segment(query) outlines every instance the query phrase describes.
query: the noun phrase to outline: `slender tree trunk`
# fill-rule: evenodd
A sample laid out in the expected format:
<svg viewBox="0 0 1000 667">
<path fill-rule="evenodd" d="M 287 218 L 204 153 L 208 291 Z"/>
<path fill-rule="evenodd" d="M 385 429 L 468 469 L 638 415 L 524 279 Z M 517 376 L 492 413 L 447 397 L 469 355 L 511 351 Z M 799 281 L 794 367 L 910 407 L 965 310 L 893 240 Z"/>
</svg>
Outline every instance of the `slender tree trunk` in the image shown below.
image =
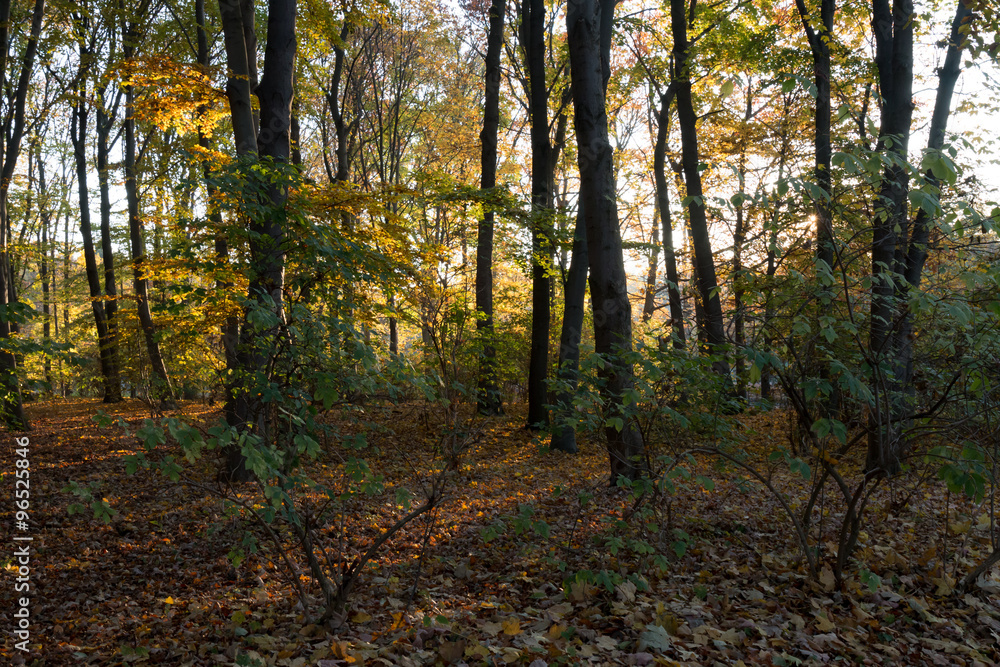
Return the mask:
<svg viewBox="0 0 1000 667">
<path fill-rule="evenodd" d="M 913 51 L 913 22 L 915 17 L 911 0 L 878 0 L 874 0 L 872 25 L 876 49 L 875 60 L 878 67 L 882 125 L 877 148 L 892 157 L 884 172 L 873 224 L 871 319 L 869 337 L 869 353 L 874 366 L 874 405 L 869 418 L 869 436 L 866 471 L 892 476 L 900 470 L 903 453 L 900 420 L 907 408 L 894 372 L 897 359 L 893 333 L 895 318 L 898 311 L 896 275 L 902 272 L 901 260 L 905 254 L 908 228 L 908 204 L 909 176 L 904 163 L 907 159 L 912 117 Z"/>
<path fill-rule="evenodd" d="M 644 301 L 642 313 L 642 319 L 644 323 L 649 321 L 656 309 L 655 304 L 657 271 L 660 251 L 660 219 L 658 207 L 654 212 L 650 243 L 652 247 L 648 260 L 644 293 Z"/>
<path fill-rule="evenodd" d="M 148 260 L 145 246 L 138 195 L 136 156 L 136 142 L 134 130 L 133 105 L 133 91 L 131 86 L 126 88 L 125 155 L 124 163 L 126 196 L 128 209 L 130 246 L 133 269 L 133 287 L 137 303 L 137 312 L 154 376 L 151 390 L 163 407 L 174 407 L 174 393 L 160 349 L 155 324 L 152 318 L 149 300 Z"/>
<path fill-rule="evenodd" d="M 2 163 L 0 167 L 0 309 L 5 311 L 15 306 L 17 300 L 10 298 L 13 288 L 9 250 L 11 228 L 8 207 L 9 186 L 15 170 L 25 129 L 25 105 L 44 12 L 44 0 L 35 0 L 27 46 L 21 59 L 18 79 L 11 86 L 6 79 L 9 63 L 11 15 L 11 0 L 0 0 L 0 91 L 12 95 L 0 136 Z M 17 359 L 11 352 L 5 351 L 0 354 L 0 384 L 4 390 L 0 402 L 0 418 L 12 430 L 30 430 L 30 424 L 24 411 L 17 370 Z M 0 340 L 10 340 L 13 318 L 5 313 L 0 319 Z"/>
<path fill-rule="evenodd" d="M 491 207 L 486 207 L 479 223 L 477 237 L 476 272 L 475 287 L 476 291 L 477 331 L 483 345 L 479 371 L 477 400 L 479 412 L 485 414 L 499 414 L 502 410 L 502 403 L 497 384 L 497 364 L 494 340 L 495 333 L 493 317 L 493 270 L 494 212 Z M 481 135 L 482 148 L 481 165 L 481 187 L 485 190 L 495 188 L 496 182 L 498 129 L 499 125 L 499 100 L 501 76 L 501 63 L 506 5 L 506 0 L 493 0 L 489 12 L 489 29 L 485 62 L 485 101 L 483 127 Z"/>
<path fill-rule="evenodd" d="M 747 221 L 745 220 L 746 210 L 742 200 L 736 208 L 736 223 L 734 233 L 733 260 L 733 286 L 734 302 L 733 325 L 734 344 L 736 348 L 735 365 L 737 382 L 736 393 L 739 398 L 746 400 L 747 394 L 744 351 L 746 346 L 745 324 L 746 320 L 746 307 L 744 301 L 744 278 L 743 253 L 746 236 Z M 746 164 L 745 153 L 740 156 L 738 171 L 740 192 L 743 193 L 745 185 Z"/>
<path fill-rule="evenodd" d="M 775 316 L 773 298 L 773 281 L 777 268 L 778 223 L 783 201 L 781 194 L 776 194 L 772 202 L 766 256 L 766 268 L 765 309 L 763 327 L 763 345 L 765 354 L 771 354 L 773 344 L 772 327 Z M 779 160 L 777 184 L 779 189 L 785 178 L 785 170 L 789 149 L 789 135 L 786 120 L 790 107 L 791 98 L 786 96 L 784 100 L 785 104 L 781 125 L 781 149 Z M 772 389 L 771 384 L 772 373 L 770 364 L 766 362 L 761 369 L 760 396 L 762 400 L 771 400 Z"/>
<path fill-rule="evenodd" d="M 559 406 L 564 420 L 573 408 L 572 402 L 578 384 L 580 347 L 585 314 L 585 303 L 587 284 L 588 262 L 587 233 L 581 200 L 576 218 L 572 256 L 564 290 L 564 312 L 560 337 L 558 379 L 562 386 L 557 393 L 555 404 Z M 552 435 L 550 448 L 570 453 L 578 452 L 574 425 L 558 424 Z"/>
<path fill-rule="evenodd" d="M 671 85 L 675 87 L 682 146 L 682 162 L 685 179 L 689 225 L 694 255 L 698 289 L 704 310 L 704 335 L 711 353 L 719 356 L 713 365 L 716 371 L 728 379 L 729 365 L 724 356 L 722 346 L 726 343 L 720 296 L 709 232 L 702 187 L 696 122 L 697 118 L 693 106 L 690 76 L 690 46 L 687 35 L 686 0 L 671 0 L 671 19 L 674 42 L 673 51 L 674 64 Z"/>
<path fill-rule="evenodd" d="M 51 342 L 52 308 L 52 291 L 50 291 L 49 230 L 51 224 L 52 214 L 50 195 L 48 191 L 45 165 L 42 155 L 40 143 L 36 147 L 36 160 L 38 172 L 38 192 L 40 227 L 39 238 L 40 242 L 39 255 L 39 275 L 42 291 L 43 343 L 48 346 Z M 47 388 L 45 394 L 52 394 L 52 373 L 51 358 L 47 351 L 44 353 L 43 370 L 45 384 Z"/>
<path fill-rule="evenodd" d="M 108 399 L 115 394 L 109 356 L 109 335 L 100 277 L 93 240 L 89 201 L 87 150 L 88 116 L 86 96 L 86 83 L 84 79 L 81 83 L 80 96 L 73 108 L 71 122 L 71 139 L 73 144 L 77 178 L 80 226 L 89 294 L 98 336 L 99 356 L 104 384 L 104 392 L 105 402 L 112 402 Z"/>
<path fill-rule="evenodd" d="M 114 264 L 114 250 L 111 237 L 111 203 L 108 164 L 110 134 L 115 118 L 98 106 L 96 123 L 97 147 L 97 167 L 100 196 L 101 242 L 105 297 L 104 305 L 108 334 L 107 344 L 108 374 L 108 386 L 104 399 L 104 403 L 116 403 L 122 400 L 121 390 L 117 317 L 117 289 Z M 99 100 L 103 98 L 103 90 L 98 95 Z"/>
<path fill-rule="evenodd" d="M 833 39 L 833 24 L 837 0 L 820 0 L 820 23 L 817 27 L 810 19 L 804 0 L 796 0 L 797 9 L 812 52 L 815 85 L 817 90 L 815 102 L 814 125 L 815 177 L 819 192 L 814 201 L 816 220 L 816 277 L 819 284 L 817 319 L 830 309 L 833 297 L 831 286 L 833 281 L 832 270 L 834 262 L 834 239 L 832 219 L 831 159 L 832 155 L 831 132 L 831 68 L 830 43 Z M 828 381 L 830 374 L 829 364 L 816 347 L 816 342 L 810 344 L 809 356 L 819 378 Z M 829 396 L 819 398 L 819 409 L 821 416 L 828 417 L 837 414 L 838 397 L 832 392 Z"/>
<path fill-rule="evenodd" d="M 654 148 L 654 172 L 657 206 L 659 211 L 662 228 L 662 241 L 665 259 L 665 268 L 673 345 L 677 349 L 685 349 L 685 336 L 684 319 L 675 251 L 673 244 L 673 223 L 670 207 L 666 163 L 667 140 L 669 132 L 669 111 L 676 89 L 671 86 L 660 98 L 660 109 L 657 115 L 657 133 Z"/>
<path fill-rule="evenodd" d="M 609 61 L 610 39 L 605 40 L 602 24 L 610 26 L 616 0 L 579 0 L 568 5 L 567 31 L 580 177 L 581 201 L 586 228 L 596 352 L 608 361 L 602 371 L 603 380 L 602 393 L 608 413 L 606 430 L 612 484 L 622 477 L 634 480 L 646 471 L 643 441 L 634 419 L 627 413 L 624 396 L 634 385 L 634 372 L 628 357 L 632 350 L 631 307 L 628 296 L 617 210 L 612 147 L 609 142 L 607 112 L 604 90 L 604 64 Z"/>
<path fill-rule="evenodd" d="M 128 213 L 131 256 L 133 267 L 133 287 L 137 303 L 137 314 L 143 334 L 153 374 L 151 390 L 164 409 L 176 407 L 174 392 L 160 348 L 156 328 L 150 311 L 146 252 L 140 208 L 138 189 L 136 155 L 137 151 L 134 114 L 134 89 L 130 85 L 125 87 L 125 102 L 126 106 L 124 124 L 125 146 L 123 162 Z M 129 23 L 123 36 L 123 55 L 127 60 L 133 57 L 138 34 L 135 24 Z"/>
<path fill-rule="evenodd" d="M 214 245 L 216 258 L 221 266 L 227 266 L 229 261 L 228 241 L 221 212 L 215 202 L 216 190 L 210 178 L 210 164 L 207 159 L 202 162 L 203 175 L 206 185 L 208 216 L 209 221 L 216 230 Z M 236 350 L 239 333 L 239 318 L 234 315 L 227 315 L 220 332 L 224 356 L 226 363 L 226 378 L 231 377 L 238 369 Z M 210 66 L 208 41 L 206 26 L 205 0 L 195 0 L 197 31 L 198 64 L 206 73 Z M 199 125 L 198 137 L 200 146 L 207 151 L 211 148 L 211 141 Z M 216 280 L 216 289 L 221 293 L 231 290 L 233 286 L 231 282 L 221 277 Z M 224 410 L 228 423 L 234 421 L 234 417 L 231 413 L 234 406 L 232 400 L 226 400 Z"/>
<path fill-rule="evenodd" d="M 528 409 L 527 424 L 529 428 L 545 427 L 548 423 L 547 396 L 549 329 L 551 316 L 550 303 L 550 271 L 552 248 L 550 235 L 552 194 L 551 189 L 551 156 L 552 148 L 549 135 L 548 108 L 548 91 L 545 75 L 545 0 L 523 0 L 522 27 L 525 35 L 524 52 L 530 87 L 529 108 L 531 119 L 532 170 L 531 179 L 532 209 L 532 316 L 528 387 Z"/>
</svg>

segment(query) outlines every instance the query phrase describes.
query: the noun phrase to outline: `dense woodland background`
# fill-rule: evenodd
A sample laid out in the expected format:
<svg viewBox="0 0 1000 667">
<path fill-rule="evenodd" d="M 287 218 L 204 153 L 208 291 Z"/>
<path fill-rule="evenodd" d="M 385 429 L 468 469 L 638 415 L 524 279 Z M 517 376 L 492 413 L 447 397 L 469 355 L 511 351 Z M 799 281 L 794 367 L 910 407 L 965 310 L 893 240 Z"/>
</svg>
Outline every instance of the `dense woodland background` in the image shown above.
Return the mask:
<svg viewBox="0 0 1000 667">
<path fill-rule="evenodd" d="M 877 595 L 900 586 L 878 538 L 926 492 L 967 545 L 922 558 L 937 596 L 996 594 L 990 569 L 1000 558 L 995 507 L 1000 409 L 1000 260 L 996 118 L 1000 11 L 992 0 L 719 2 L 610 0 L 371 3 L 280 0 L 1 2 L 0 10 L 0 385 L 3 418 L 13 431 L 31 431 L 33 414 L 55 438 L 57 415 L 91 405 L 107 442 L 123 442 L 121 468 L 205 491 L 241 528 L 223 541 L 235 567 L 264 550 L 287 576 L 305 620 L 334 630 L 345 625 L 356 586 L 400 537 L 458 497 L 476 497 L 470 476 L 501 424 L 525 426 L 538 456 L 557 457 L 568 489 L 581 482 L 579 513 L 597 496 L 622 505 L 588 538 L 615 566 L 546 554 L 565 601 L 584 602 L 595 585 L 629 605 L 699 542 L 673 515 L 673 502 L 714 492 L 762 494 L 788 542 L 787 568 L 822 591 Z M 558 537 L 528 502 L 481 528 L 485 543 L 512 534 L 577 550 L 576 528 Z M 658 661 L 685 624 L 657 613 L 614 645 Z M 74 505 L 108 522 L 121 515 L 95 476 L 63 479 Z M 389 443 L 405 448 L 427 445 L 401 479 L 379 468 Z M 375 533 L 359 538 L 348 523 L 376 509 Z M 450 664 L 455 641 L 449 634 L 433 658 Z M 592 469 L 594 444 L 604 450 L 603 470 Z M 533 490 L 542 497 L 567 492 L 559 484 Z M 430 521 L 418 562 L 432 544 Z"/>
</svg>

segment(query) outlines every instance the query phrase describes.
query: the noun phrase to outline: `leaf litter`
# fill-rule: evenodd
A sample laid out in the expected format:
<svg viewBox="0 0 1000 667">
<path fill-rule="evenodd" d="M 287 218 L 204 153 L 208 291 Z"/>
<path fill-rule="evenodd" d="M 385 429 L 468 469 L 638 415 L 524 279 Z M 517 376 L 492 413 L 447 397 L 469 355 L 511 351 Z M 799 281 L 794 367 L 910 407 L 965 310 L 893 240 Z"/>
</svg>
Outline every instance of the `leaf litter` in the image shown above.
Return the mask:
<svg viewBox="0 0 1000 667">
<path fill-rule="evenodd" d="M 819 545 L 826 561 L 816 581 L 810 580 L 775 499 L 732 474 L 720 474 L 712 461 L 699 459 L 700 473 L 713 479 L 712 489 L 687 487 L 669 499 L 669 524 L 687 536 L 684 550 L 673 552 L 664 540 L 659 567 L 614 548 L 616 536 L 626 540 L 637 533 L 627 526 L 634 501 L 625 491 L 607 487 L 606 454 L 598 444 L 581 439 L 582 453 L 572 457 L 544 450 L 517 412 L 490 420 L 456 476 L 447 501 L 424 523 L 405 529 L 366 571 L 346 617 L 338 626 L 312 624 L 276 556 L 260 550 L 234 569 L 226 556 L 239 532 L 222 518 L 221 502 L 198 489 L 147 475 L 125 476 L 122 457 L 139 449 L 139 443 L 90 421 L 99 408 L 136 424 L 148 414 L 138 401 L 106 407 L 91 399 L 34 403 L 31 434 L 32 652 L 21 655 L 7 631 L 0 656 L 15 665 L 127 664 L 320 666 L 363 665 L 815 665 L 833 663 L 931 665 L 988 665 L 1000 660 L 1000 580 L 993 571 L 967 593 L 956 593 L 955 580 L 989 553 L 989 529 L 971 503 L 963 504 L 932 483 L 919 489 L 901 511 L 894 500 L 904 489 L 881 489 L 875 496 L 856 552 L 876 577 L 863 582 L 854 567 L 839 583 L 829 566 L 833 542 Z M 400 421 L 394 414 L 392 442 L 366 454 L 370 467 L 399 485 L 432 461 L 433 420 Z M 72 497 L 61 491 L 69 481 L 102 483 L 101 491 L 117 512 L 109 525 L 66 512 Z M 772 447 L 754 438 L 778 439 L 786 417 L 776 413 L 744 416 L 750 454 Z M 344 519 L 355 536 L 373 535 L 392 515 L 372 502 Z M 12 489 L 13 436 L 1 447 L 5 490 Z M 14 609 L 11 561 L 7 559 L 8 583 L 0 592 L 0 610 Z M 187 415 L 214 421 L 218 411 L 192 402 L 182 406 Z M 784 471 L 785 487 L 794 499 L 797 474 Z M 10 526 L 12 505 L 5 503 L 2 518 Z M 200 474 L 211 476 L 213 461 L 206 460 Z M 580 577 L 579 572 L 605 573 L 604 578 Z"/>
</svg>

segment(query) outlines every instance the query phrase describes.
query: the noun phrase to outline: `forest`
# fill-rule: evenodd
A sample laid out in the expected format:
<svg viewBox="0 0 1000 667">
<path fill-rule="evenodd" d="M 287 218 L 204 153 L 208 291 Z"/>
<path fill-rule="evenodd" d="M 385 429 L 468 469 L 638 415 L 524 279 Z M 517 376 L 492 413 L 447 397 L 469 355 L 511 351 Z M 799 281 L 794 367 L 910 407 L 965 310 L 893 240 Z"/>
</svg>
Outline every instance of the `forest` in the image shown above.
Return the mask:
<svg viewBox="0 0 1000 667">
<path fill-rule="evenodd" d="M 0 464 L 3 660 L 12 665 L 138 664 L 276 666 L 403 665 L 988 665 L 1000 660 L 1000 134 L 1000 6 L 992 0 L 237 0 L 0 0 Z"/>
</svg>

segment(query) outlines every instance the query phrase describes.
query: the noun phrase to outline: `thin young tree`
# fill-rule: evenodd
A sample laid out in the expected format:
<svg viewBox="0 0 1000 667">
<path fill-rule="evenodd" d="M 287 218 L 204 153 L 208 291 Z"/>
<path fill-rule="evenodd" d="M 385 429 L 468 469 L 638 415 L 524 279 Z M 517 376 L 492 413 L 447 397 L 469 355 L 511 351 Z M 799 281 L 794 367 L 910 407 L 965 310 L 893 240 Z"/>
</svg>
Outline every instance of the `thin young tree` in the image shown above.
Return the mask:
<svg viewBox="0 0 1000 667">
<path fill-rule="evenodd" d="M 13 39 L 11 33 L 11 0 L 0 0 L 0 91 L 4 92 L 5 102 L 0 129 L 0 311 L 0 339 L 10 340 L 13 315 L 8 311 L 17 303 L 9 298 L 13 285 L 9 249 L 11 229 L 8 208 L 9 187 L 16 167 L 25 130 L 25 106 L 35 60 L 44 11 L 44 0 L 35 0 L 25 47 L 19 63 L 15 64 L 9 62 Z M 11 351 L 2 351 L 0 355 L 0 379 L 3 395 L 0 399 L 0 416 L 10 429 L 30 431 L 30 424 L 24 411 L 17 373 L 17 359 Z M 17 81 L 7 82 L 7 71 L 18 69 Z"/>
<path fill-rule="evenodd" d="M 475 284 L 478 333 L 482 341 L 478 382 L 477 402 L 479 411 L 484 414 L 499 414 L 502 410 L 502 402 L 497 381 L 497 359 L 494 341 L 493 298 L 494 281 L 493 277 L 494 211 L 487 205 L 478 223 Z M 498 129 L 499 125 L 499 106 L 501 75 L 501 59 L 503 43 L 506 0 L 493 0 L 490 6 L 484 81 L 485 95 L 483 126 L 481 137 L 482 147 L 481 170 L 481 189 L 486 190 L 496 187 Z"/>
</svg>

